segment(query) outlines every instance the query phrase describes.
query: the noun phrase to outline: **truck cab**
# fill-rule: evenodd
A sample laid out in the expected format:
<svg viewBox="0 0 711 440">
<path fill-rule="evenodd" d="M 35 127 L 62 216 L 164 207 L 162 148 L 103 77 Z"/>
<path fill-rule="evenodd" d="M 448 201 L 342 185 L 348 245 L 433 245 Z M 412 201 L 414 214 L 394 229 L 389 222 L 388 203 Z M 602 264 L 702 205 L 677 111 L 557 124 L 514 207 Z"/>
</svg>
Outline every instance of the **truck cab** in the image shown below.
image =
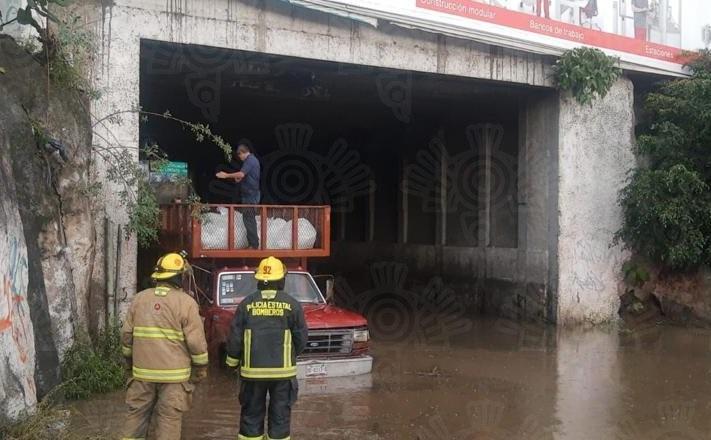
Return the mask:
<svg viewBox="0 0 711 440">
<path fill-rule="evenodd" d="M 189 214 L 187 205 L 173 204 L 162 207 L 161 239 L 163 244 L 177 248 L 189 249 L 188 256 L 195 269 L 195 291 L 204 321 L 206 335 L 211 352 L 221 358 L 230 330 L 230 324 L 243 299 L 258 290 L 254 274 L 260 258 L 273 255 L 283 259 L 288 268 L 284 290 L 302 304 L 308 328 L 308 339 L 305 351 L 297 358 L 297 378 L 352 376 L 371 372 L 373 359 L 368 353 L 370 340 L 367 321 L 363 316 L 331 304 L 307 269 L 307 258 L 327 256 L 330 251 L 330 209 L 326 207 L 269 207 L 257 205 L 248 207 L 262 211 L 258 221 L 260 227 L 260 249 L 239 248 L 242 223 L 237 221 L 242 205 L 214 205 L 211 224 Z M 267 225 L 273 223 L 276 214 L 291 226 L 279 231 L 279 236 L 288 246 L 280 245 L 268 235 L 274 230 Z M 316 236 L 307 247 L 299 239 L 299 225 L 305 222 L 315 226 Z M 224 225 L 224 232 L 214 224 Z M 203 231 L 210 231 L 210 237 Z"/>
<path fill-rule="evenodd" d="M 360 315 L 329 304 L 309 272 L 301 270 L 288 271 L 285 282 L 285 291 L 301 303 L 303 307 L 309 331 L 307 346 L 304 352 L 297 360 L 297 374 L 298 378 L 317 377 L 336 377 L 370 373 L 372 366 L 372 358 L 368 355 L 369 335 L 366 319 Z M 213 351 L 220 352 L 226 343 L 232 318 L 242 300 L 248 295 L 258 290 L 253 268 L 224 268 L 214 272 L 213 278 L 214 284 L 212 302 L 204 304 L 201 311 L 205 321 L 205 329 L 207 338 Z"/>
</svg>

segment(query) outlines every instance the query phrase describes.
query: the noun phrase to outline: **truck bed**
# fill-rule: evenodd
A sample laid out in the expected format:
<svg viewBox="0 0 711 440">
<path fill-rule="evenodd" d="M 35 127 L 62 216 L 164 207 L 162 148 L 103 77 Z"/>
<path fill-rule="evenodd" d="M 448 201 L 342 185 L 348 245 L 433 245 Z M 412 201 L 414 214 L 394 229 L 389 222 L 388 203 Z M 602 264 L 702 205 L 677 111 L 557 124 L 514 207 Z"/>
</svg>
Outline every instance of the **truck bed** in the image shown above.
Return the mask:
<svg viewBox="0 0 711 440">
<path fill-rule="evenodd" d="M 326 257 L 330 255 L 330 206 L 242 205 L 214 204 L 203 205 L 203 211 L 198 215 L 193 215 L 189 204 L 168 204 L 161 207 L 160 245 L 165 248 L 186 250 L 191 258 L 219 258 L 223 259 L 246 258 L 262 258 L 268 256 L 288 258 Z M 242 213 L 251 211 L 256 213 L 259 242 L 259 249 L 248 249 Z"/>
</svg>

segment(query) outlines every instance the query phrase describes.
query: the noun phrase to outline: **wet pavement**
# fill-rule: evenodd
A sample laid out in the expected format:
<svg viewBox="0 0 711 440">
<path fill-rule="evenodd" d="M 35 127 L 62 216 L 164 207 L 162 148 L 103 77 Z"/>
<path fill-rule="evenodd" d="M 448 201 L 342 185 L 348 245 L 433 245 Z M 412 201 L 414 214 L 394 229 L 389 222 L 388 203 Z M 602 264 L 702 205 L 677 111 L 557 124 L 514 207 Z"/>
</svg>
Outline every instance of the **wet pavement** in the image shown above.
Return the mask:
<svg viewBox="0 0 711 440">
<path fill-rule="evenodd" d="M 374 371 L 369 375 L 349 378 L 312 380 L 301 383 L 300 397 L 294 409 L 292 437 L 298 439 L 621 439 L 708 439 L 711 426 L 711 331 L 660 326 L 653 322 L 632 330 L 605 329 L 560 331 L 501 320 L 477 320 L 470 331 L 449 339 L 373 343 Z M 184 439 L 236 439 L 238 422 L 237 379 L 225 370 L 214 369 L 208 381 L 200 385 L 194 396 L 194 407 L 184 421 Z M 78 403 L 75 407 L 74 427 L 83 433 L 119 433 L 123 420 L 122 392 Z"/>
</svg>

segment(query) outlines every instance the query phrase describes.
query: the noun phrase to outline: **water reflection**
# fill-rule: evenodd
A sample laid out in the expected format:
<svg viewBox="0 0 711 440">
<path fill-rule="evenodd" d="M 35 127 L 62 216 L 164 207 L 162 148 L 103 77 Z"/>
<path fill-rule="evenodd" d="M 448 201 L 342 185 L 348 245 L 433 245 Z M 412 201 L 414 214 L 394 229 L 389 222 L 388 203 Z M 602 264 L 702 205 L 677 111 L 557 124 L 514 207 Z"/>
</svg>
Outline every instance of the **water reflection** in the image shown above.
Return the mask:
<svg viewBox="0 0 711 440">
<path fill-rule="evenodd" d="M 354 378 L 332 379 L 301 383 L 301 395 L 294 412 L 293 438 L 328 439 L 608 439 L 707 439 L 711 410 L 707 396 L 711 395 L 711 332 L 664 327 L 653 324 L 621 332 L 616 329 L 570 330 L 541 329 L 521 324 L 496 321 L 478 321 L 470 333 L 447 346 L 400 343 L 376 344 L 374 372 L 370 375 Z M 236 377 L 217 368 L 195 394 L 194 408 L 186 417 L 184 439 L 231 439 L 236 438 L 239 412 Z M 77 404 L 73 425 L 84 432 L 119 432 L 123 418 L 122 392 Z"/>
</svg>

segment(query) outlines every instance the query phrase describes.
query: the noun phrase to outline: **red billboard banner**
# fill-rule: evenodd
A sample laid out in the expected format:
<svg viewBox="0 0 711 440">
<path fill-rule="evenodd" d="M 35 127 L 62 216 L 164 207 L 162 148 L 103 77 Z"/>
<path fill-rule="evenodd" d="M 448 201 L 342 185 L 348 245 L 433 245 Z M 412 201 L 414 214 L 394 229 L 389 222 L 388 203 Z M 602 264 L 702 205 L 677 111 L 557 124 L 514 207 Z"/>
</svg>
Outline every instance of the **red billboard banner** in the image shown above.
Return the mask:
<svg viewBox="0 0 711 440">
<path fill-rule="evenodd" d="M 559 21 L 482 3 L 471 0 L 415 0 L 418 8 L 444 13 L 465 18 L 507 27 L 594 47 L 622 52 L 677 64 L 684 64 L 685 58 L 681 49 L 647 41 L 643 38 L 632 38 Z"/>
</svg>

